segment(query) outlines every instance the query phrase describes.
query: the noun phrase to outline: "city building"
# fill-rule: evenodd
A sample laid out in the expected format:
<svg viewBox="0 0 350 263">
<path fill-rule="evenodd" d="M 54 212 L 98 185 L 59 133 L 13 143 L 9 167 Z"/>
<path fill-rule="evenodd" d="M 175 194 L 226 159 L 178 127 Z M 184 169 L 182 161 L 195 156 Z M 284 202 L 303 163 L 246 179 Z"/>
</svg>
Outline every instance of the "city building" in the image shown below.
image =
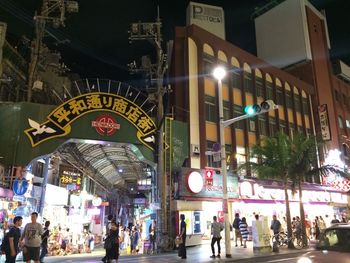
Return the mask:
<svg viewBox="0 0 350 263">
<path fill-rule="evenodd" d="M 188 126 L 188 148 L 190 153 L 182 169 L 177 171 L 178 189 L 172 208 L 177 223 L 180 213 L 186 213 L 186 218 L 191 226 L 189 243 L 200 243 L 203 234 L 208 236 L 209 226 L 212 216 L 222 217 L 222 203 L 223 191 L 220 157 L 218 82 L 211 74 L 217 65 L 225 66 L 228 74 L 222 81 L 224 121 L 244 114 L 243 110 L 246 105 L 259 104 L 265 100 L 271 99 L 279 106 L 276 110 L 237 122 L 225 129 L 225 148 L 227 153 L 229 210 L 230 218 L 237 212 L 251 220 L 254 214 L 260 214 L 271 218 L 273 213 L 280 217 L 285 216 L 284 197 L 276 193 L 282 190 L 278 182 L 259 181 L 254 174 L 242 174 L 236 175 L 232 172 L 241 164 L 249 161 L 249 148 L 264 136 L 273 136 L 276 132 L 281 131 L 292 136 L 295 132 L 314 135 L 321 135 L 327 141 L 322 162 L 326 160 L 329 152 L 343 149 L 338 129 L 335 107 L 332 101 L 333 93 L 328 87 L 331 82 L 337 83 L 337 87 L 347 88 L 347 84 L 332 75 L 326 47 L 327 41 L 324 19 L 320 18 L 320 13 L 306 1 L 300 1 L 308 14 L 309 20 L 319 18 L 318 25 L 322 31 L 323 46 L 315 39 L 315 45 L 308 54 L 318 50 L 323 59 L 301 63 L 299 71 L 304 73 L 305 78 L 301 78 L 292 67 L 285 69 L 268 62 L 273 60 L 259 58 L 237 47 L 208 31 L 203 24 L 199 26 L 194 23 L 185 27 L 177 27 L 175 33 L 172 68 L 172 76 L 174 80 L 172 102 L 175 120 L 186 122 Z M 304 183 L 308 214 L 310 218 L 319 215 L 331 215 L 335 213 L 346 213 L 349 195 L 346 188 L 324 185 L 321 178 L 314 178 L 312 182 Z M 277 31 L 273 33 L 256 31 L 271 42 L 257 44 L 264 48 L 276 39 L 283 39 L 279 32 L 289 32 Z M 292 214 L 299 214 L 296 204 L 297 199 L 292 197 Z M 269 17 L 271 21 L 275 16 L 281 19 L 289 16 L 274 13 Z M 265 25 L 264 30 L 275 27 L 279 21 L 270 22 L 269 26 Z M 272 45 L 266 54 L 272 55 L 277 48 Z M 286 43 L 276 43 L 282 46 L 292 42 L 286 33 Z M 323 104 L 328 108 L 328 115 L 322 115 Z M 308 38 L 313 39 L 316 28 L 311 24 L 313 31 Z M 288 54 L 283 50 L 286 58 L 293 57 L 294 53 Z M 207 19 L 208 23 L 215 23 L 216 19 Z M 294 23 L 294 29 L 301 23 Z M 346 186 L 348 181 L 342 182 Z"/>
</svg>

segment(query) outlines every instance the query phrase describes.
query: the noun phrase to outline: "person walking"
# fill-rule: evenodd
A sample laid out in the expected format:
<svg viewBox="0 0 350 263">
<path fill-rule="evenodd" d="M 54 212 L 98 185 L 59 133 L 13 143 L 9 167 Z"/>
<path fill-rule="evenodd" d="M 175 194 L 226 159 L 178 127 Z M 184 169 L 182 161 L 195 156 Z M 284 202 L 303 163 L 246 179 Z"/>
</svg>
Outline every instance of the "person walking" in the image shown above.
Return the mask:
<svg viewBox="0 0 350 263">
<path fill-rule="evenodd" d="M 151 243 L 152 249 L 152 254 L 155 254 L 156 252 L 156 220 L 155 220 L 150 224 L 149 229 L 149 238 Z"/>
<path fill-rule="evenodd" d="M 187 258 L 186 249 L 186 229 L 185 216 L 186 215 L 182 214 L 180 216 L 181 223 L 180 224 L 180 232 L 179 236 L 182 240 L 182 242 L 179 246 L 178 256 L 182 258 L 182 259 L 186 259 Z"/>
<path fill-rule="evenodd" d="M 248 239 L 249 232 L 248 229 L 248 225 L 246 221 L 246 218 L 244 217 L 243 216 L 239 225 L 240 232 L 243 240 L 244 246 L 244 248 L 248 247 L 246 246 L 246 242 Z"/>
<path fill-rule="evenodd" d="M 132 254 L 138 254 L 139 250 L 140 234 L 138 230 L 138 227 L 136 226 L 135 225 L 134 230 L 132 235 L 133 237 L 132 241 L 132 245 L 133 251 L 132 249 Z"/>
<path fill-rule="evenodd" d="M 19 252 L 19 242 L 21 235 L 20 228 L 22 224 L 22 219 L 24 219 L 20 216 L 16 216 L 13 221 L 14 224 L 10 229 L 8 233 L 7 232 L 3 240 L 3 242 L 1 246 L 1 250 L 5 253 L 6 257 L 6 259 L 5 263 L 15 263 L 16 261 L 16 257 Z"/>
<path fill-rule="evenodd" d="M 113 260 L 118 260 L 119 256 L 119 228 L 116 222 L 114 221 L 111 222 L 111 227 L 109 233 L 109 234 L 105 240 L 104 249 L 105 247 L 106 253 L 106 257 L 105 262 L 111 263 Z"/>
<path fill-rule="evenodd" d="M 235 231 L 235 244 L 236 248 L 238 246 L 237 241 L 239 238 L 240 240 L 241 246 L 243 246 L 242 237 L 240 233 L 239 226 L 239 225 L 241 221 L 240 216 L 239 218 L 239 213 L 236 213 L 235 216 L 235 218 L 233 222 L 233 227 Z"/>
<path fill-rule="evenodd" d="M 106 226 L 106 237 L 108 236 L 111 228 L 111 223 L 113 219 L 113 215 L 111 214 L 110 213 L 107 217 L 107 221 L 108 219 Z M 106 259 L 107 255 L 105 254 L 106 255 L 102 258 L 102 262 L 106 262 Z"/>
<path fill-rule="evenodd" d="M 24 229 L 21 237 L 21 241 L 25 240 L 24 241 L 23 254 L 23 259 L 28 263 L 32 260 L 36 263 L 39 263 L 40 255 L 41 237 L 43 234 L 43 229 L 41 224 L 37 223 L 38 213 L 34 211 L 31 215 L 31 223 L 27 223 Z"/>
<path fill-rule="evenodd" d="M 43 260 L 46 255 L 47 255 L 48 251 L 48 241 L 50 234 L 49 225 L 50 227 L 50 221 L 46 221 L 44 227 L 43 233 L 41 237 L 42 240 L 41 245 L 40 262 L 43 263 Z"/>
<path fill-rule="evenodd" d="M 211 240 L 212 257 L 211 255 L 210 258 L 214 258 L 216 257 L 220 258 L 221 249 L 220 245 L 221 235 L 221 231 L 224 229 L 222 224 L 218 222 L 217 221 L 217 217 L 215 216 L 213 216 L 213 222 L 211 225 L 212 242 Z M 215 257 L 215 248 L 214 246 L 216 242 L 217 244 L 218 249 L 218 253 Z"/>
</svg>

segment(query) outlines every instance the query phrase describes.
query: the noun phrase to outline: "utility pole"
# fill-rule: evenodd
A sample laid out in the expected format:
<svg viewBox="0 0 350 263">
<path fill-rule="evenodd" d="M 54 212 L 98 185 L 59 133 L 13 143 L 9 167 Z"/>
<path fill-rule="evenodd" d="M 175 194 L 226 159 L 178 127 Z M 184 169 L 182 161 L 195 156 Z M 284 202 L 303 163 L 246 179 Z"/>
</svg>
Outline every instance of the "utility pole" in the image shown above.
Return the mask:
<svg viewBox="0 0 350 263">
<path fill-rule="evenodd" d="M 31 54 L 28 72 L 27 91 L 27 101 L 30 102 L 32 98 L 32 93 L 33 85 L 37 76 L 39 61 L 40 63 L 42 47 L 43 43 L 42 42 L 45 35 L 45 29 L 46 23 L 51 23 L 56 29 L 60 26 L 65 26 L 64 22 L 65 20 L 65 13 L 78 12 L 78 2 L 74 1 L 58 0 L 43 0 L 40 15 L 36 14 L 34 17 L 35 23 L 35 35 L 32 41 L 31 46 Z"/>
<path fill-rule="evenodd" d="M 157 55 L 155 64 L 152 64 L 149 57 L 147 56 L 142 57 L 142 64 L 140 68 L 137 69 L 136 62 L 129 64 L 131 74 L 132 73 L 144 73 L 145 75 L 150 77 L 151 81 L 155 80 L 156 88 L 154 93 L 158 103 L 157 118 L 156 122 L 158 127 L 157 132 L 157 147 L 156 152 L 157 158 L 157 182 L 156 189 L 158 189 L 158 195 L 156 194 L 155 199 L 160 205 L 160 210 L 157 210 L 157 231 L 158 237 L 163 237 L 168 234 L 167 217 L 167 193 L 166 189 L 167 185 L 167 178 L 164 167 L 164 116 L 163 97 L 166 91 L 163 84 L 164 76 L 167 69 L 167 58 L 163 51 L 162 46 L 161 24 L 159 14 L 159 8 L 156 22 L 146 23 L 132 23 L 131 26 L 129 41 L 131 42 L 137 40 L 148 40 L 155 46 Z"/>
</svg>

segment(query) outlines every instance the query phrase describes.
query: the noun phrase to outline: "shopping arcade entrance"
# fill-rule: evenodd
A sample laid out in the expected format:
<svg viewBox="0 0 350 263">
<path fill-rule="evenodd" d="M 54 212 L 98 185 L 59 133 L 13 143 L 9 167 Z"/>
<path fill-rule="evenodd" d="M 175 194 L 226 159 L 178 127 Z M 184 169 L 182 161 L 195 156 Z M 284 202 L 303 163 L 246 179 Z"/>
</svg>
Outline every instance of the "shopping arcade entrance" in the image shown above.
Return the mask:
<svg viewBox="0 0 350 263">
<path fill-rule="evenodd" d="M 147 95 L 125 84 L 108 80 L 83 80 L 76 84 L 76 90 L 71 92 L 77 96 L 71 95 L 57 107 L 48 105 L 29 103 L 4 103 L 0 104 L 1 127 L 2 134 L 0 141 L 2 146 L 0 150 L 1 162 L 7 170 L 6 174 L 10 175 L 9 186 L 11 185 L 11 180 L 19 176 L 15 168 L 28 166 L 33 160 L 42 159 L 49 155 L 59 159 L 67 165 L 70 165 L 81 171 L 113 196 L 113 191 L 117 188 L 124 191 L 137 188 L 129 186 L 137 185 L 138 181 L 154 173 L 155 164 L 153 151 L 154 145 L 154 133 L 156 129 L 154 122 L 148 114 L 152 114 L 155 105 L 149 103 Z"/>
</svg>

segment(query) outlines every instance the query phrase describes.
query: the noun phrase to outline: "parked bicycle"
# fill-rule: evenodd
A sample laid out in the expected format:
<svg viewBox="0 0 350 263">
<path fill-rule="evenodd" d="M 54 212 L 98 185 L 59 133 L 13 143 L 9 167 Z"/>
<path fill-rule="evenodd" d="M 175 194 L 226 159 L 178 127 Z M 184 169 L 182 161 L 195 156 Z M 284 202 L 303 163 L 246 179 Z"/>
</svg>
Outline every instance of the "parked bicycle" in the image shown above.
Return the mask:
<svg viewBox="0 0 350 263">
<path fill-rule="evenodd" d="M 272 242 L 274 243 L 276 242 L 278 246 L 288 246 L 288 242 L 292 242 L 295 248 L 298 249 L 303 249 L 308 248 L 310 244 L 310 240 L 307 236 L 300 233 L 301 234 L 297 234 L 295 231 L 289 239 L 287 233 L 281 232 L 272 237 Z"/>
</svg>

